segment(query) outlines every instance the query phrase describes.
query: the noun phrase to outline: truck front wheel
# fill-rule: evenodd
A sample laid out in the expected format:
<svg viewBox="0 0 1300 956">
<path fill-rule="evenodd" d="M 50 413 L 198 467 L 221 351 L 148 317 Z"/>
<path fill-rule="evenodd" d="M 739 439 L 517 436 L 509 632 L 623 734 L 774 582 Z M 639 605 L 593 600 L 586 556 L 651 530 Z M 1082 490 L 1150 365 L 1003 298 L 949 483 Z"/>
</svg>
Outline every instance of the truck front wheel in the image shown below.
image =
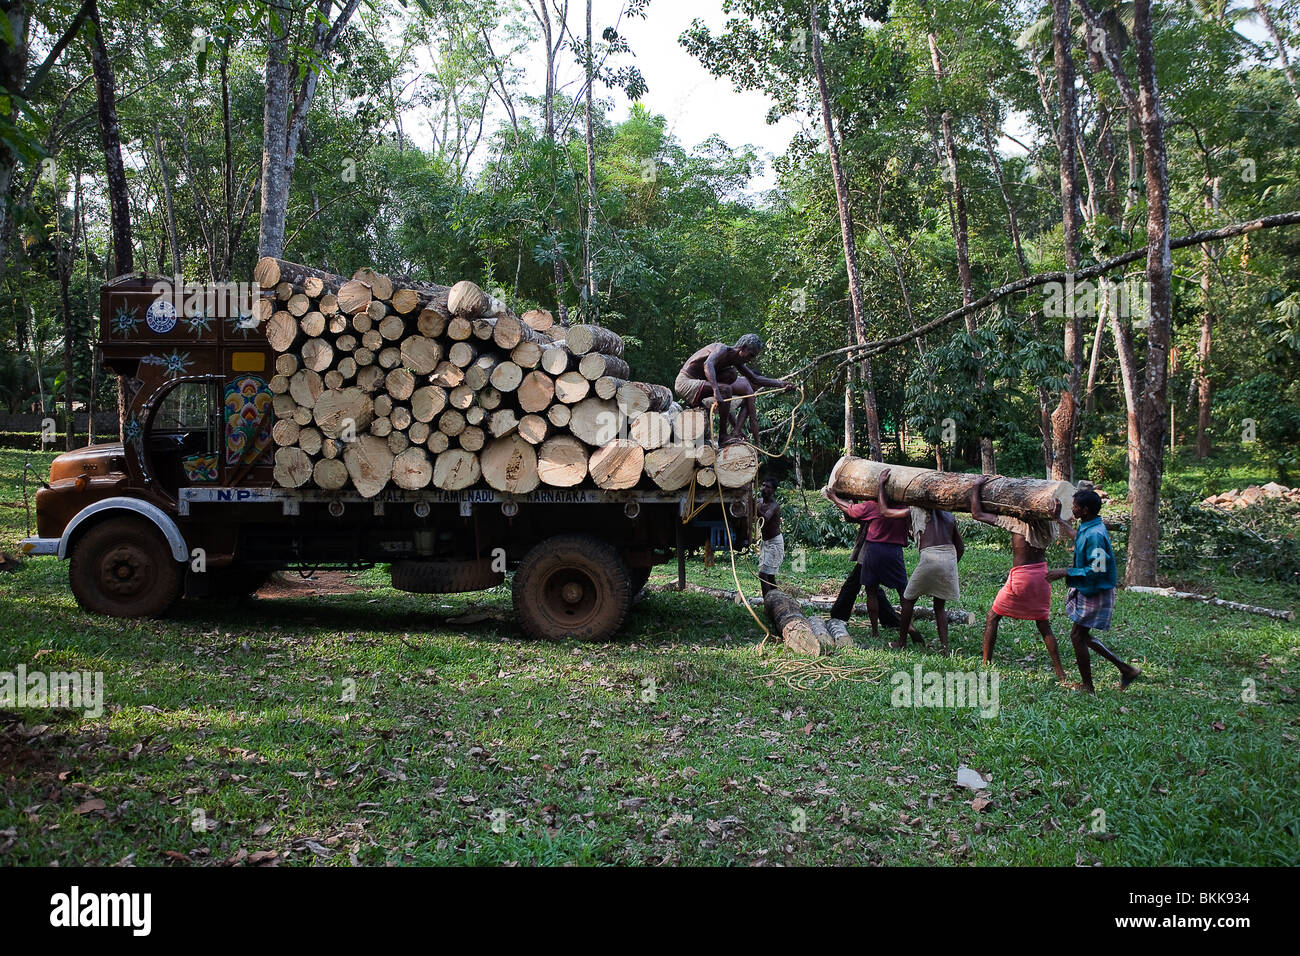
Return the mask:
<svg viewBox="0 0 1300 956">
<path fill-rule="evenodd" d="M 73 593 L 82 608 L 93 613 L 126 618 L 156 617 L 165 613 L 177 601 L 182 585 L 182 565 L 174 560 L 167 542 L 151 523 L 135 518 L 124 517 L 107 519 L 93 526 L 76 541 L 70 557 L 70 582 Z"/>
<path fill-rule="evenodd" d="M 620 629 L 632 598 L 628 569 L 616 548 L 595 537 L 580 535 L 558 535 L 537 544 L 523 559 L 513 579 L 513 602 L 516 616 L 524 632 L 535 638 L 549 640 L 575 639 L 598 642 L 608 640 Z"/>
</svg>

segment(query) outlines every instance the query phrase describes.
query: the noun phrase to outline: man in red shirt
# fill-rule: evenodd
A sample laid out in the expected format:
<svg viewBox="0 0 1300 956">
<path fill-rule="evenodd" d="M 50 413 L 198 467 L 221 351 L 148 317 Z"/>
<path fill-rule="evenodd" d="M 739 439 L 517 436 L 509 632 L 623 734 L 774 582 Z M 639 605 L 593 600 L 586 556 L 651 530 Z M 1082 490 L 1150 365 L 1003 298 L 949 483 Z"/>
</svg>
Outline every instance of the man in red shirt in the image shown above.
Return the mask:
<svg viewBox="0 0 1300 956">
<path fill-rule="evenodd" d="M 890 518 L 883 515 L 877 501 L 851 503 L 841 498 L 828 486 L 822 492 L 849 520 L 859 523 L 860 528 L 852 555 L 857 565 L 847 581 L 830 615 L 834 618 L 847 621 L 858 588 L 865 589 L 873 638 L 879 638 L 879 624 L 883 616 L 887 626 L 897 626 L 895 613 L 887 600 L 882 603 L 883 587 L 897 590 L 901 601 L 908 579 L 902 551 L 910 538 L 911 517 Z M 914 641 L 924 643 L 920 633 L 913 627 L 908 630 Z M 845 601 L 847 591 L 852 595 Z"/>
</svg>

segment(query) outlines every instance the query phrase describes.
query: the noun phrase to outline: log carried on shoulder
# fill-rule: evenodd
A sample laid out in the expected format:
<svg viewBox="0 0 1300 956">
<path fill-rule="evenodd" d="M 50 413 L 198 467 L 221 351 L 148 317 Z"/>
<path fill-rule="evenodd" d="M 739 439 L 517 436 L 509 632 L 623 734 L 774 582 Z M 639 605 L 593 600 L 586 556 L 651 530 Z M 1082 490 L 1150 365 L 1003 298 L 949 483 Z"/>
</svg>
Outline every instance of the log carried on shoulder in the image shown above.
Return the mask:
<svg viewBox="0 0 1300 956">
<path fill-rule="evenodd" d="M 951 511 L 969 512 L 969 496 L 980 476 L 893 465 L 847 456 L 836 463 L 828 482 L 830 488 L 843 497 L 860 500 L 876 499 L 878 492 L 878 476 L 885 468 L 891 471 L 887 491 L 890 503 Z M 1026 519 L 1046 519 L 1052 517 L 1055 501 L 1061 501 L 1061 516 L 1069 517 L 1076 488 L 1068 482 L 998 476 L 989 481 L 983 490 L 982 505 L 988 512 Z"/>
</svg>

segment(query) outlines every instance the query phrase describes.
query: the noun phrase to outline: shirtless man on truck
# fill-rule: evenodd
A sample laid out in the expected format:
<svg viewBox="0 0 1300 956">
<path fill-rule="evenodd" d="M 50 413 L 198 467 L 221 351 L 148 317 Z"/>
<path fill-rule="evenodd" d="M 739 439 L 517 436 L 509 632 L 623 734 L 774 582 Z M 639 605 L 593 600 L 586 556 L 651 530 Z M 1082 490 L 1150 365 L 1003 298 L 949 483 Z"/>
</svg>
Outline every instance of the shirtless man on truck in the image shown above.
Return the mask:
<svg viewBox="0 0 1300 956">
<path fill-rule="evenodd" d="M 761 388 L 794 389 L 795 384 L 761 376 L 747 367 L 765 348 L 757 334 L 750 333 L 741 337 L 735 346 L 713 343 L 698 350 L 684 364 L 675 382 L 675 390 L 685 407 L 701 407 L 706 399 L 712 397 L 717 401 L 719 413 L 719 444 L 725 444 L 729 433 L 742 434 L 747 419 L 755 447 L 760 443 L 754 393 Z M 734 399 L 740 410 L 733 420 L 731 406 Z"/>
</svg>

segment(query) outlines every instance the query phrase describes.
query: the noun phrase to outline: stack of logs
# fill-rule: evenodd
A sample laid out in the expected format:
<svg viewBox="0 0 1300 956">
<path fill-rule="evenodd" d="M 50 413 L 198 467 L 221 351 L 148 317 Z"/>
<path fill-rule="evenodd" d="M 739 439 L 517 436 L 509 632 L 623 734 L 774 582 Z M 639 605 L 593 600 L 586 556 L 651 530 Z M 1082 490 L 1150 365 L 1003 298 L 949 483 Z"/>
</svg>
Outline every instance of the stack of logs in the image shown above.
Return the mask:
<svg viewBox="0 0 1300 956">
<path fill-rule="evenodd" d="M 749 487 L 758 469 L 757 453 L 744 443 L 718 449 L 709 439 L 709 416 L 704 409 L 682 409 L 663 385 L 633 381 L 620 336 L 597 325 L 559 326 L 549 312 L 537 309 L 520 317 L 469 281 L 448 288 L 362 269 L 349 279 L 277 259 L 263 258 L 253 276 L 265 292 L 256 317 L 277 357 L 270 388 L 274 395 L 275 482 L 286 488 L 352 489 L 370 499 L 389 487 L 458 491 L 485 484 L 501 492 L 524 495 L 540 487 L 572 488 L 589 484 L 608 491 L 646 486 L 677 492 L 694 481 L 702 487 Z"/>
</svg>

